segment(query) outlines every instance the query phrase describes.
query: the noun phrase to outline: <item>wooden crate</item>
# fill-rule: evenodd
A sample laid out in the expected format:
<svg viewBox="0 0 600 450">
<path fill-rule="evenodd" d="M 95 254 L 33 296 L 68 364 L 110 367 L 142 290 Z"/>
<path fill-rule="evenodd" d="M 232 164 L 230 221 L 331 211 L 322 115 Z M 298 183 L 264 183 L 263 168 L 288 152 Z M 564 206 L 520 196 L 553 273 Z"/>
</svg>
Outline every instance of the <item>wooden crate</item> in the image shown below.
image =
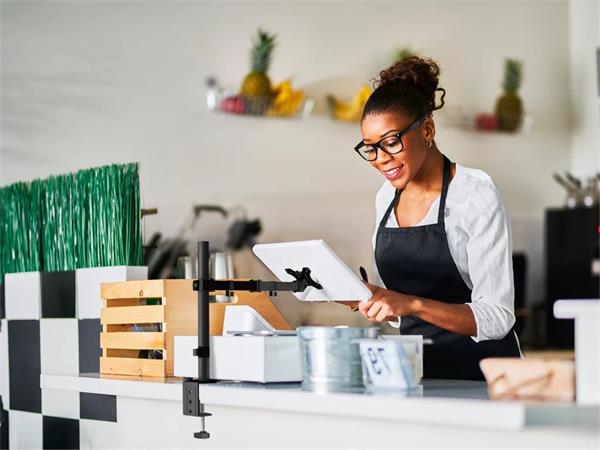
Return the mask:
<svg viewBox="0 0 600 450">
<path fill-rule="evenodd" d="M 192 280 L 186 280 L 150 280 L 103 283 L 101 287 L 101 294 L 104 304 L 101 314 L 102 331 L 100 338 L 102 353 L 100 360 L 100 374 L 160 377 L 173 376 L 174 356 L 174 336 L 197 336 L 197 292 L 192 290 Z M 222 334 L 225 307 L 229 305 L 250 305 L 257 311 L 276 329 L 290 330 L 290 326 L 265 293 L 234 292 L 234 303 L 210 303 L 210 335 Z M 151 359 L 143 357 L 146 350 L 162 351 L 162 359 Z M 132 331 L 133 324 L 149 328 L 154 327 L 154 331 Z M 211 295 L 220 295 L 224 292 L 215 292 Z"/>
</svg>

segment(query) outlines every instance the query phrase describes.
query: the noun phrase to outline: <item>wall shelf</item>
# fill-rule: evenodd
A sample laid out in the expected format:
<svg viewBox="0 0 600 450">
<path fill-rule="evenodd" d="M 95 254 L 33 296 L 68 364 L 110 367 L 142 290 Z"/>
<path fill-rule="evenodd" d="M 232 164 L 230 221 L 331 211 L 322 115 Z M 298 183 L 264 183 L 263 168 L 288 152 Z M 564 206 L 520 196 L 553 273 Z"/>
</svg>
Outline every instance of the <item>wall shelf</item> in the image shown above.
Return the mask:
<svg viewBox="0 0 600 450">
<path fill-rule="evenodd" d="M 208 78 L 207 83 L 206 102 L 209 110 L 225 114 L 240 116 L 250 116 L 272 118 L 306 118 L 311 115 L 314 105 L 314 101 L 304 95 L 293 97 L 295 92 L 300 92 L 294 90 L 289 98 L 279 97 L 252 97 L 244 96 L 235 91 L 222 88 L 217 82 L 215 78 Z"/>
<path fill-rule="evenodd" d="M 520 126 L 516 131 L 507 131 L 498 129 L 491 124 L 490 128 L 486 128 L 485 119 L 480 116 L 483 114 L 488 115 L 487 119 L 493 118 L 493 113 L 482 111 L 474 108 L 462 107 L 448 107 L 439 112 L 440 122 L 441 125 L 453 127 L 468 131 L 486 134 L 492 134 L 515 135 L 527 133 L 531 131 L 533 124 L 533 118 L 526 110 Z"/>
</svg>

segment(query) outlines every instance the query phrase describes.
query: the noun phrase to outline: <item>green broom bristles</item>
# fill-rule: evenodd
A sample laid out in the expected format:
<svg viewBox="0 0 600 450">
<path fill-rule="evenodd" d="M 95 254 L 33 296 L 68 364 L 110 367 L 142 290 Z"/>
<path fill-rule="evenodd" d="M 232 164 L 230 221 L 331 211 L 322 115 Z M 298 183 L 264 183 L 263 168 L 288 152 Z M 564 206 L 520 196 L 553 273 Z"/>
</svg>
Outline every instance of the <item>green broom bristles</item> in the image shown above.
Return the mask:
<svg viewBox="0 0 600 450">
<path fill-rule="evenodd" d="M 41 270 L 48 271 L 72 270 L 76 268 L 142 264 L 141 208 L 139 186 L 139 164 L 133 163 L 81 170 L 77 173 L 50 177 L 44 181 L 37 180 L 30 183 L 17 183 L 0 189 L 0 284 L 4 273 Z"/>
<path fill-rule="evenodd" d="M 40 221 L 39 198 L 40 182 L 36 180 L 31 183 L 17 183 L 0 189 L 0 280 L 7 273 L 34 271 L 40 270 Z"/>
<path fill-rule="evenodd" d="M 64 175 L 60 176 L 53 176 L 44 181 L 42 216 L 43 242 L 43 271 L 63 271 L 75 269 L 74 223 L 77 219 L 73 213 L 73 175 Z"/>
<path fill-rule="evenodd" d="M 77 222 L 78 227 L 76 232 L 78 264 L 87 267 L 118 265 L 138 265 L 142 263 L 142 246 L 138 164 L 128 164 L 126 165 L 115 165 L 80 171 L 77 175 L 77 189 L 78 203 L 85 206 L 75 208 L 83 211 L 82 220 Z"/>
</svg>

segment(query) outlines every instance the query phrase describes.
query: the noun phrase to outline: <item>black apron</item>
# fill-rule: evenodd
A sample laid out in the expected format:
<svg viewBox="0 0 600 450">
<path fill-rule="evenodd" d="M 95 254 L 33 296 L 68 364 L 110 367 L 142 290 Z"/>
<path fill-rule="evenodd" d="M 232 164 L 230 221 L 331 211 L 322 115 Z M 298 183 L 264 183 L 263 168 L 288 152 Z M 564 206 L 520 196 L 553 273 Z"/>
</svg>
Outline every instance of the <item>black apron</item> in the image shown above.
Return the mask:
<svg viewBox="0 0 600 450">
<path fill-rule="evenodd" d="M 462 278 L 449 250 L 445 228 L 444 212 L 450 176 L 450 161 L 444 155 L 444 165 L 442 186 L 437 223 L 422 226 L 391 228 L 385 226 L 401 195 L 401 191 L 397 190 L 394 198 L 379 225 L 376 238 L 375 259 L 380 276 L 388 289 L 405 294 L 426 298 L 453 304 L 464 304 L 471 301 L 471 291 Z M 400 333 L 404 335 L 422 335 L 433 340 L 433 344 L 424 346 L 424 377 L 475 380 L 485 379 L 479 367 L 479 361 L 484 358 L 505 356 L 516 357 L 520 356 L 517 340 L 512 329 L 504 339 L 476 342 L 470 337 L 451 332 L 412 316 L 406 316 L 401 319 Z"/>
</svg>

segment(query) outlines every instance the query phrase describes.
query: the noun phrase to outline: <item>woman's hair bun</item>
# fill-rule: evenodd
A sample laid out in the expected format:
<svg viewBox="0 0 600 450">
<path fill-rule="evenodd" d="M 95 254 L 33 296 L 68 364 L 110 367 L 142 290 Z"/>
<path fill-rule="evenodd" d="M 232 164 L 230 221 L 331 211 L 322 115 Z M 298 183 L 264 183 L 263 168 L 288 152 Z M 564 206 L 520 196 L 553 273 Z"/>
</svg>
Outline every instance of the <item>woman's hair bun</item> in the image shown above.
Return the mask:
<svg viewBox="0 0 600 450">
<path fill-rule="evenodd" d="M 444 105 L 445 90 L 438 87 L 440 72 L 440 68 L 436 61 L 429 58 L 423 58 L 412 55 L 404 57 L 388 68 L 380 72 L 379 79 L 375 81 L 374 88 L 392 88 L 397 86 L 398 88 L 413 87 L 420 91 L 427 103 L 429 112 L 439 109 Z M 440 104 L 436 106 L 436 91 L 441 91 L 441 95 Z"/>
</svg>

